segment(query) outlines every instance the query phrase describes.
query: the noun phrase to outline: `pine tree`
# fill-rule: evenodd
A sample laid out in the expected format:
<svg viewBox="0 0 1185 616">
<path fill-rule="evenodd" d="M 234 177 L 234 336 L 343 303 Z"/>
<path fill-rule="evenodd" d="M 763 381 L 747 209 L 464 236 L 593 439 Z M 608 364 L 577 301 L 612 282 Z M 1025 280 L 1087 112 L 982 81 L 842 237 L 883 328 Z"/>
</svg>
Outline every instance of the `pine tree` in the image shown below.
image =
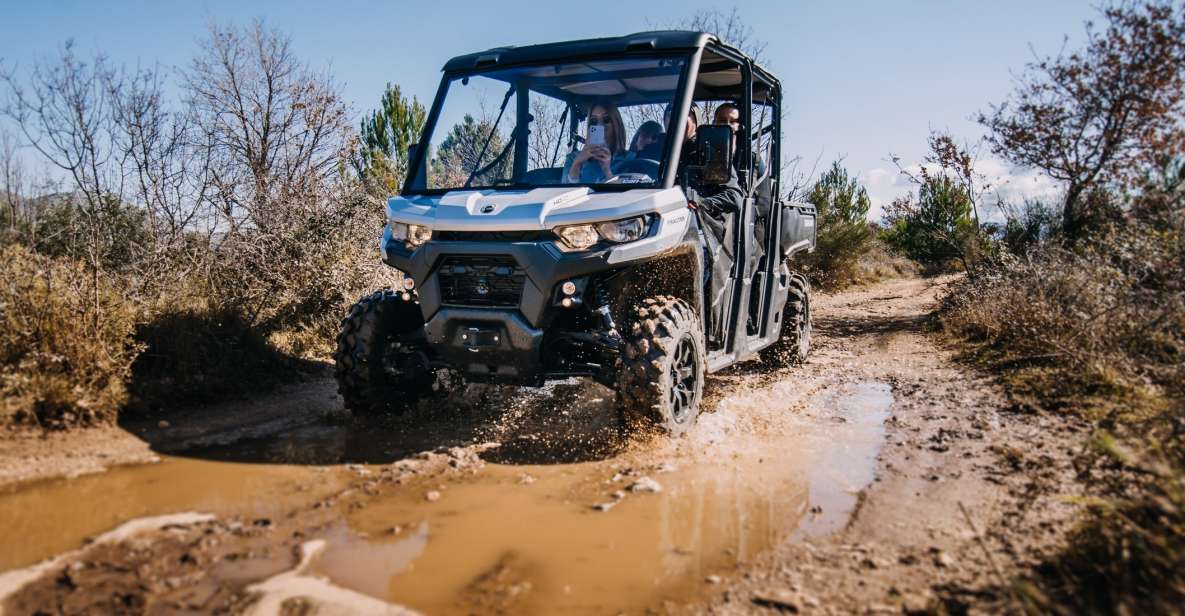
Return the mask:
<svg viewBox="0 0 1185 616">
<path fill-rule="evenodd" d="M 855 281 L 857 264 L 860 257 L 870 249 L 873 237 L 867 218 L 870 207 L 870 199 L 865 188 L 859 184 L 857 179 L 850 176 L 838 159 L 827 172 L 821 176 L 805 199 L 816 206 L 818 224 L 815 252 L 808 257 L 808 267 L 812 278 L 821 286 L 831 288 L 840 288 Z"/>
<path fill-rule="evenodd" d="M 419 139 L 426 119 L 426 108 L 413 97 L 410 101 L 403 96 L 398 85 L 388 84 L 381 100 L 381 107 L 362 119 L 359 146 L 351 161 L 359 177 L 379 180 L 390 192 L 399 190 L 406 175 L 408 163 L 407 156 L 407 147 Z"/>
</svg>

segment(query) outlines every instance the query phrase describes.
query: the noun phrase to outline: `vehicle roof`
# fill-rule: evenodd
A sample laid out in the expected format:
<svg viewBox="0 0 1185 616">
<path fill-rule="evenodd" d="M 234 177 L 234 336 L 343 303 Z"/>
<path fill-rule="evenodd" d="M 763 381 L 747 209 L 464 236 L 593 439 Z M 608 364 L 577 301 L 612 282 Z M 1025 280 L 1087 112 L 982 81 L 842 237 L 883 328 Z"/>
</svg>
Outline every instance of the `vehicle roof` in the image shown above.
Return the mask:
<svg viewBox="0 0 1185 616">
<path fill-rule="evenodd" d="M 694 50 L 712 44 L 716 44 L 744 57 L 749 58 L 743 52 L 726 44 L 713 34 L 699 31 L 666 30 L 641 32 L 622 36 L 568 41 L 522 46 L 509 46 L 492 48 L 488 50 L 454 57 L 445 64 L 443 71 L 448 72 L 543 62 L 558 62 L 592 56 L 611 56 L 629 52 Z M 771 83 L 778 84 L 777 78 L 754 62 L 754 70 Z"/>
</svg>

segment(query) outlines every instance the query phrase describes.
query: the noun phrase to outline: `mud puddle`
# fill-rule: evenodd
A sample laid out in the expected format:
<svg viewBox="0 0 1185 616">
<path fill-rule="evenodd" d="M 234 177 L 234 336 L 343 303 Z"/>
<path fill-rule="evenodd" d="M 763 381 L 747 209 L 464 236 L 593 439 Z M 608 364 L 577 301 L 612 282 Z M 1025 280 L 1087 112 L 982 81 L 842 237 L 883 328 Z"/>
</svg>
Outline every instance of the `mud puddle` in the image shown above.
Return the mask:
<svg viewBox="0 0 1185 616">
<path fill-rule="evenodd" d="M 262 518 L 277 515 L 290 509 L 295 503 L 312 501 L 331 493 L 340 486 L 339 470 L 327 468 L 222 463 L 195 459 L 166 457 L 156 464 L 115 468 L 101 474 L 31 483 L 0 491 L 0 571 L 26 566 L 64 551 L 80 547 L 85 540 L 133 519 L 185 511 L 197 511 L 218 515 L 237 514 Z"/>
<path fill-rule="evenodd" d="M 781 542 L 824 534 L 843 527 L 862 489 L 873 479 L 892 397 L 890 386 L 875 382 L 832 384 L 811 396 L 794 379 L 724 397 L 687 438 L 620 444 L 603 399 L 583 386 L 560 388 L 524 404 L 413 430 L 415 419 L 391 427 L 370 423 L 308 427 L 277 437 L 195 452 L 151 466 L 119 469 L 97 476 L 35 485 L 0 495 L 0 570 L 23 566 L 80 545 L 84 539 L 134 517 L 184 511 L 269 516 L 342 488 L 351 472 L 319 465 L 352 462 L 387 464 L 417 451 L 493 441 L 503 445 L 482 451 L 486 465 L 475 473 L 432 478 L 384 489 L 354 507 L 340 508 L 340 520 L 309 537 L 317 547 L 299 569 L 272 583 L 289 589 L 294 580 L 320 579 L 334 587 L 424 612 L 611 613 L 693 600 L 766 549 Z M 224 579 L 253 577 L 230 567 L 215 574 Z"/>
<path fill-rule="evenodd" d="M 728 575 L 766 549 L 785 540 L 822 535 L 843 526 L 860 490 L 872 481 L 892 398 L 891 389 L 884 383 L 862 382 L 835 388 L 805 402 L 790 382 L 722 400 L 715 412 L 704 415 L 692 437 L 676 443 L 660 442 L 601 461 L 544 465 L 489 464 L 478 474 L 460 481 L 419 486 L 371 501 L 319 537 L 326 545 L 307 570 L 339 586 L 423 612 L 614 613 L 658 605 L 667 600 L 690 602 L 712 587 L 708 582 Z"/>
</svg>

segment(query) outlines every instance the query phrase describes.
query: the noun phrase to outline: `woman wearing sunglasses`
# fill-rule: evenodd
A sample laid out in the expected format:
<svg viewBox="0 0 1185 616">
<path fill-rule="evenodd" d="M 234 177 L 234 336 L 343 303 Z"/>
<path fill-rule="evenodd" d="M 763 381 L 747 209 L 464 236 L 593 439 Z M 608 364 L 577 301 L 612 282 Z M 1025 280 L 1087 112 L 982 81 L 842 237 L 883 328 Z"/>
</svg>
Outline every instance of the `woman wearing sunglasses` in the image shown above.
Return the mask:
<svg viewBox="0 0 1185 616">
<path fill-rule="evenodd" d="M 623 159 L 626 154 L 624 125 L 619 111 L 615 104 L 605 101 L 599 101 L 591 106 L 588 115 L 585 142 L 579 151 L 570 153 L 565 163 L 564 180 L 569 183 L 604 183 L 613 177 L 612 164 Z"/>
</svg>

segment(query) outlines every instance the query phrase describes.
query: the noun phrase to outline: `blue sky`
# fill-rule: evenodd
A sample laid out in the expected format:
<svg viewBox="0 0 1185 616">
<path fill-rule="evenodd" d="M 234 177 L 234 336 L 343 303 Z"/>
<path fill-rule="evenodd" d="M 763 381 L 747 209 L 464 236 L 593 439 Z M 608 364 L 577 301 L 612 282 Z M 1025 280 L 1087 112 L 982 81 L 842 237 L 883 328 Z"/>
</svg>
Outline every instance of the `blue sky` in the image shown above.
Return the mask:
<svg viewBox="0 0 1185 616">
<path fill-rule="evenodd" d="M 877 205 L 908 189 L 896 177 L 889 152 L 910 163 L 922 158 L 929 129 L 947 129 L 963 140 L 977 140 L 982 134 L 973 114 L 1006 96 L 1015 73 L 1037 54 L 1057 53 L 1065 35 L 1081 42 L 1084 21 L 1096 16 L 1091 2 L 998 0 L 993 2 L 744 2 L 735 4 L 758 38 L 767 42 L 766 65 L 786 84 L 786 153 L 803 157 L 806 170 L 842 155 L 848 168 L 865 180 Z M 67 1 L 8 2 L 0 22 L 0 59 L 27 69 L 35 58 L 51 56 L 70 37 L 81 52 L 102 51 L 118 63 L 185 66 L 211 19 L 242 24 L 256 17 L 292 35 L 296 52 L 312 64 L 330 69 L 356 114 L 374 107 L 386 82 L 397 83 L 426 102 L 434 93 L 441 65 L 451 56 L 496 46 L 622 34 L 667 24 L 706 8 L 731 9 L 733 5 L 666 0 L 566 3 L 520 2 L 356 2 L 352 0 L 269 2 L 191 0 L 187 2 Z M 1044 194 L 1054 189 L 1049 181 L 985 158 L 982 168 L 1011 194 Z"/>
</svg>

